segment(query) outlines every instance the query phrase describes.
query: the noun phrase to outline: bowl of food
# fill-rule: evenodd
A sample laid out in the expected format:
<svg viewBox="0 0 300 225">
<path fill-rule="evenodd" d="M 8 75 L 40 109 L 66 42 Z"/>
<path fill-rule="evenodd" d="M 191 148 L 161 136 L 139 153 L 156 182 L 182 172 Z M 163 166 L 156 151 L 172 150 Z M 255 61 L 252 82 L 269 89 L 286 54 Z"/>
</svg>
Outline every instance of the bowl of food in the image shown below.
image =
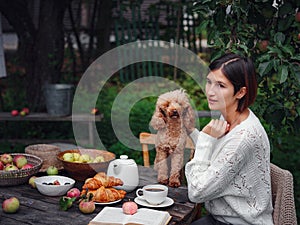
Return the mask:
<svg viewBox="0 0 300 225">
<path fill-rule="evenodd" d="M 107 172 L 107 169 L 110 162 L 116 158 L 115 154 L 111 152 L 105 150 L 89 149 L 73 149 L 71 150 L 66 150 L 59 153 L 57 157 L 62 163 L 65 170 L 73 179 L 80 181 L 84 181 L 88 178 L 93 177 L 96 173 L 101 172 Z"/>
<path fill-rule="evenodd" d="M 0 186 L 11 186 L 23 184 L 27 182 L 31 176 L 39 172 L 40 169 L 42 165 L 43 161 L 41 158 L 34 155 L 21 153 L 4 153 L 0 155 Z"/>
<path fill-rule="evenodd" d="M 50 176 L 44 176 L 35 178 L 34 182 L 35 182 L 36 187 L 41 194 L 49 196 L 62 196 L 66 194 L 68 190 L 69 190 L 74 186 L 75 182 L 75 180 L 65 176 L 54 175 Z"/>
</svg>

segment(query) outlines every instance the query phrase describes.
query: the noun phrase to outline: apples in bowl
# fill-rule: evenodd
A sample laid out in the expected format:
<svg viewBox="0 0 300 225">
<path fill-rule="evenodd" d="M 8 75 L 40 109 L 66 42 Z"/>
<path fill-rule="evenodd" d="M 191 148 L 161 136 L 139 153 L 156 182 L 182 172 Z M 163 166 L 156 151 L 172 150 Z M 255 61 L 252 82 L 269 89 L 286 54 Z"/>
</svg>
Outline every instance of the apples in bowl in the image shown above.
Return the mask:
<svg viewBox="0 0 300 225">
<path fill-rule="evenodd" d="M 54 175 L 50 176 L 44 176 L 35 178 L 34 182 L 36 186 L 36 187 L 41 194 L 49 196 L 62 196 L 66 194 L 74 185 L 75 184 L 75 180 L 65 176 Z"/>
<path fill-rule="evenodd" d="M 0 155 L 0 186 L 12 186 L 26 183 L 32 175 L 38 173 L 42 165 L 43 161 L 42 159 L 34 155 L 21 153 L 4 153 Z"/>
<path fill-rule="evenodd" d="M 57 159 L 61 161 L 65 170 L 66 170 L 69 176 L 76 180 L 80 181 L 84 181 L 88 178 L 93 177 L 96 173 L 101 172 L 107 172 L 107 169 L 110 162 L 115 159 L 115 154 L 111 152 L 105 150 L 89 149 L 73 149 L 69 150 L 65 150 L 57 154 Z"/>
</svg>

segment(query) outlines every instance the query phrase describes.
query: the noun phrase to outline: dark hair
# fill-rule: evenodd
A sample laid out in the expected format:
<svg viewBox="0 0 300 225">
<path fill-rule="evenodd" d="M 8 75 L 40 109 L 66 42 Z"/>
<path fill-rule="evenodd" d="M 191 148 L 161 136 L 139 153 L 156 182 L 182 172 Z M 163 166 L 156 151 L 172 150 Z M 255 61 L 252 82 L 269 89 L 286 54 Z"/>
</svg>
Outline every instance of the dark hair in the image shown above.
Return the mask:
<svg viewBox="0 0 300 225">
<path fill-rule="evenodd" d="M 246 57 L 241 56 L 233 53 L 228 53 L 213 61 L 209 66 L 211 71 L 221 69 L 222 72 L 226 77 L 234 86 L 234 94 L 236 94 L 242 87 L 246 87 L 247 92 L 239 101 L 237 111 L 242 112 L 255 101 L 257 94 L 257 82 L 255 68 L 253 63 L 251 59 Z"/>
</svg>

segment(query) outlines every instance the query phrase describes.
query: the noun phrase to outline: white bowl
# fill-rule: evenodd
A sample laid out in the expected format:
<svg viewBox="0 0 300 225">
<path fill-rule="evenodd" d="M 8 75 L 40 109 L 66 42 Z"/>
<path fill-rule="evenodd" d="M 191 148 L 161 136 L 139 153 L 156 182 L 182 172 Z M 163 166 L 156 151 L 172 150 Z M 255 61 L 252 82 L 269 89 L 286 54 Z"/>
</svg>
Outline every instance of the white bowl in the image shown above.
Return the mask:
<svg viewBox="0 0 300 225">
<path fill-rule="evenodd" d="M 49 196 L 61 196 L 66 194 L 69 189 L 71 189 L 74 185 L 75 184 L 75 180 L 71 178 L 63 176 L 59 176 L 54 175 L 50 176 L 44 176 L 36 178 L 34 182 L 35 182 L 37 188 L 40 193 Z M 59 185 L 54 185 L 53 183 L 54 181 L 58 181 L 59 183 Z M 51 183 L 52 183 L 52 185 L 48 184 Z"/>
</svg>

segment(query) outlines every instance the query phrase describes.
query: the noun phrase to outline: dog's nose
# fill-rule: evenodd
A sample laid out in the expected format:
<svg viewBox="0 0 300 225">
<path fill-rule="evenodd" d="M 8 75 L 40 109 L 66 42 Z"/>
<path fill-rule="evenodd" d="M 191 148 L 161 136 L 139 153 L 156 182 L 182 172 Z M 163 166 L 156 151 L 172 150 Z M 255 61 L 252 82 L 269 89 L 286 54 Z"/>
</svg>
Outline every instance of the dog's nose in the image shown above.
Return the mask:
<svg viewBox="0 0 300 225">
<path fill-rule="evenodd" d="M 173 117 L 174 116 L 178 116 L 179 115 L 177 110 L 175 108 L 172 112 Z"/>
</svg>

